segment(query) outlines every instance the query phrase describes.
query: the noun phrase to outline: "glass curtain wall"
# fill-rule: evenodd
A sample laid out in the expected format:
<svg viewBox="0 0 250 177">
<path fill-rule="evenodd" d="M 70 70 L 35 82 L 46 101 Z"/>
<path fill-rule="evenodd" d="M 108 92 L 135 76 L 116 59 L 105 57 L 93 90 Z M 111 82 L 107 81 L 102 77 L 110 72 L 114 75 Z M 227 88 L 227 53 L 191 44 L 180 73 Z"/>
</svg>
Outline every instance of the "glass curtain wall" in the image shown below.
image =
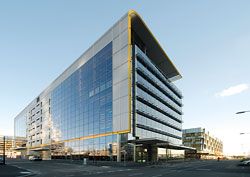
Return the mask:
<svg viewBox="0 0 250 177">
<path fill-rule="evenodd" d="M 51 94 L 51 109 L 52 131 L 52 147 L 53 145 L 52 157 L 62 158 L 75 155 L 80 155 L 98 158 L 104 158 L 115 155 L 116 135 L 112 135 L 112 57 L 112 43 L 110 43 L 102 49 L 69 77 L 53 90 Z"/>
</svg>

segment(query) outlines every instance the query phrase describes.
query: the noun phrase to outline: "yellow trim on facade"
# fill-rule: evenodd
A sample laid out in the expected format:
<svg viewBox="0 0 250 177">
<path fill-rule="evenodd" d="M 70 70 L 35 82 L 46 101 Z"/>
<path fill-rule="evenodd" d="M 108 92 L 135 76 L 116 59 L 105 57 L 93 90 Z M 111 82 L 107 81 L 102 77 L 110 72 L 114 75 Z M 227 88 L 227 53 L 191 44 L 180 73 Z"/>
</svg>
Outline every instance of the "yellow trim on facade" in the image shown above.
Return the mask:
<svg viewBox="0 0 250 177">
<path fill-rule="evenodd" d="M 132 88 L 132 83 L 131 85 L 132 79 L 131 80 L 132 74 L 132 50 L 131 52 L 132 46 L 132 37 L 131 32 L 132 28 L 131 23 L 131 17 L 132 19 L 131 15 L 135 12 L 132 10 L 131 9 L 128 13 L 128 104 L 129 108 L 128 119 L 129 122 L 128 123 L 129 127 L 128 132 L 129 133 L 131 132 L 131 128 L 132 124 L 131 125 L 132 117 L 131 118 L 132 110 L 132 94 L 131 96 Z"/>
<path fill-rule="evenodd" d="M 43 144 L 38 146 L 26 147 L 31 150 L 37 148 L 48 146 L 55 144 L 57 144 L 67 142 L 77 141 L 81 140 L 85 140 L 93 138 L 97 138 L 107 136 L 119 134 L 128 133 L 128 130 L 124 130 L 124 131 L 111 132 L 107 133 L 92 135 L 88 136 L 84 136 L 76 138 L 66 140 L 54 142 L 50 144 Z"/>
</svg>

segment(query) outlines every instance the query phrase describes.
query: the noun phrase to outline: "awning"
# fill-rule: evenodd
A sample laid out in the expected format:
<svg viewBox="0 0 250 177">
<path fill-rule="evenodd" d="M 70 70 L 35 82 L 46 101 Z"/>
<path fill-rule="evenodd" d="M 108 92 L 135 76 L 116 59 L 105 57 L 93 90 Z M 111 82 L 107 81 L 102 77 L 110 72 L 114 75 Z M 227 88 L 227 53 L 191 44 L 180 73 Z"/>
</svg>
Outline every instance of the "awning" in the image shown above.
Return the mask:
<svg viewBox="0 0 250 177">
<path fill-rule="evenodd" d="M 158 143 L 167 143 L 167 141 L 155 138 L 143 138 L 145 139 L 140 139 L 130 140 L 127 142 L 137 144 L 150 145 L 154 145 Z"/>
<path fill-rule="evenodd" d="M 188 147 L 183 145 L 173 144 L 165 140 L 157 138 L 143 138 L 145 139 L 140 139 L 130 140 L 127 142 L 131 143 L 145 145 L 154 145 L 160 148 L 164 148 L 178 150 L 191 150 L 195 151 L 196 149 L 197 148 Z"/>
<path fill-rule="evenodd" d="M 171 144 L 171 143 L 167 145 L 167 148 L 171 149 L 182 150 L 191 150 L 196 151 L 196 148 L 188 147 L 183 145 L 179 145 Z"/>
<path fill-rule="evenodd" d="M 38 148 L 30 149 L 32 151 L 49 151 L 51 149 L 47 147 L 42 147 Z"/>
<path fill-rule="evenodd" d="M 28 148 L 24 147 L 16 147 L 18 148 L 13 148 L 13 150 L 26 150 Z"/>
</svg>

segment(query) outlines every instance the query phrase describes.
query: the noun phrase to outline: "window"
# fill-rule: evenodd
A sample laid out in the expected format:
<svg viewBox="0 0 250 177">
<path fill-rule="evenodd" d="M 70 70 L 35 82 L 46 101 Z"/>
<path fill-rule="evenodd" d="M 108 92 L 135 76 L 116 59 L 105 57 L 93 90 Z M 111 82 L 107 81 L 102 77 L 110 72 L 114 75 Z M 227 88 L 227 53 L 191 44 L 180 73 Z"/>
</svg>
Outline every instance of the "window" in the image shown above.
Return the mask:
<svg viewBox="0 0 250 177">
<path fill-rule="evenodd" d="M 60 133 L 55 138 L 59 140 L 65 140 L 78 137 L 109 132 L 112 132 L 112 43 L 110 43 L 89 60 L 53 90 L 51 94 L 51 106 L 51 118 L 53 122 L 53 126 L 55 126 Z"/>
</svg>

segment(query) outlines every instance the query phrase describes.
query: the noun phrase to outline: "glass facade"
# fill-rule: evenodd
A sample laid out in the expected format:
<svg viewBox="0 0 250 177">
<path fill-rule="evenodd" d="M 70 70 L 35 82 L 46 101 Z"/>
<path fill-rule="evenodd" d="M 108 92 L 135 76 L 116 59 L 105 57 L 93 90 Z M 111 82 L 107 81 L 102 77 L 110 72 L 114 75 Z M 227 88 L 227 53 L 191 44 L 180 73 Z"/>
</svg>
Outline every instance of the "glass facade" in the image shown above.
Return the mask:
<svg viewBox="0 0 250 177">
<path fill-rule="evenodd" d="M 182 106 L 181 99 L 182 97 L 176 89 L 176 88 L 172 86 L 168 80 L 146 55 L 135 45 L 136 56 L 135 63 L 135 90 L 136 104 L 135 108 L 136 114 L 136 119 L 135 123 L 136 129 L 136 136 L 140 138 L 160 138 L 169 142 L 176 144 L 181 144 L 182 134 L 182 112 L 181 108 Z"/>
<path fill-rule="evenodd" d="M 78 152 L 85 153 L 95 149 L 96 151 L 101 150 L 102 152 L 106 149 L 107 150 L 111 143 L 116 140 L 114 134 L 106 137 L 101 137 L 92 139 L 91 136 L 110 133 L 112 132 L 112 57 L 112 43 L 110 43 L 106 46 L 71 75 L 52 91 L 51 96 L 51 106 L 52 136 L 52 142 L 56 141 L 72 140 L 71 142 L 67 142 L 63 145 L 72 148 L 73 152 Z M 74 141 L 75 138 L 79 138 L 82 137 L 87 137 L 87 140 L 78 140 Z"/>
<path fill-rule="evenodd" d="M 24 113 L 19 114 L 15 119 L 14 124 L 14 136 L 17 137 L 26 137 L 26 131 L 27 127 L 26 122 L 26 114 Z"/>
</svg>

